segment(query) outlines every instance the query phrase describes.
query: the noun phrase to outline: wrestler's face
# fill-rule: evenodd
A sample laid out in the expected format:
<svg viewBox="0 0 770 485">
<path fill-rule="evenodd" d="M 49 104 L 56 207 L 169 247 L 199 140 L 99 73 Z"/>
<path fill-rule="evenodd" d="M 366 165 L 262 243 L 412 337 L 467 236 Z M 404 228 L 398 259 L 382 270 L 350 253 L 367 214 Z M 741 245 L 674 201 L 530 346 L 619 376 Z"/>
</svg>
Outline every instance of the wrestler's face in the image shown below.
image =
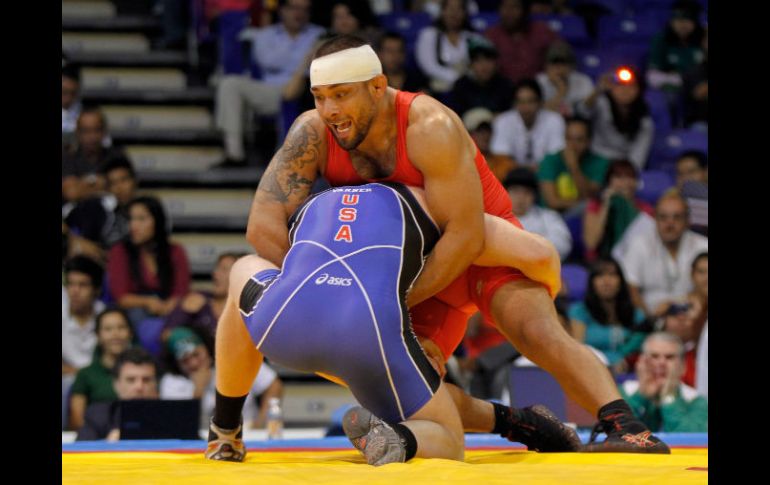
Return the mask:
<svg viewBox="0 0 770 485">
<path fill-rule="evenodd" d="M 117 355 L 129 348 L 131 341 L 131 331 L 128 323 L 120 312 L 111 312 L 102 316 L 99 326 L 99 330 L 97 336 L 99 344 L 104 352 L 113 355 Z"/>
<path fill-rule="evenodd" d="M 155 230 L 155 221 L 148 209 L 143 205 L 139 203 L 132 205 L 129 214 L 129 227 L 131 242 L 136 245 L 140 245 L 148 242 L 153 238 Z"/>
<path fill-rule="evenodd" d="M 315 106 L 323 121 L 331 131 L 338 144 L 344 149 L 349 151 L 354 149 L 366 138 L 375 116 L 376 108 L 376 100 L 372 93 L 369 85 L 370 81 L 348 83 L 311 87 L 315 102 Z"/>
</svg>

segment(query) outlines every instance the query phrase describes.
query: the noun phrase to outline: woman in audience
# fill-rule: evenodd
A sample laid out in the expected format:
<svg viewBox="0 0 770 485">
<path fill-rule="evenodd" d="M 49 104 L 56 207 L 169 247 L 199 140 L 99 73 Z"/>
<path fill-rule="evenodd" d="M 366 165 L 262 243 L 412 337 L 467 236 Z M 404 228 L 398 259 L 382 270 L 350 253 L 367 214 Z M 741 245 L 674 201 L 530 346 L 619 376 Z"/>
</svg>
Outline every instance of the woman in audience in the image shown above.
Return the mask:
<svg viewBox="0 0 770 485">
<path fill-rule="evenodd" d="M 586 249 L 585 259 L 590 262 L 599 257 L 609 257 L 613 249 L 637 217 L 648 215 L 654 218 L 654 208 L 646 202 L 636 197 L 638 185 L 638 172 L 632 163 L 627 160 L 618 160 L 611 164 L 606 174 L 605 187 L 598 197 L 589 200 L 583 218 L 583 239 Z"/>
<path fill-rule="evenodd" d="M 190 272 L 188 259 L 182 245 L 170 242 L 166 215 L 161 203 L 153 197 L 138 197 L 128 204 L 129 224 L 129 234 L 125 239 L 112 247 L 109 254 L 108 269 L 108 279 L 111 295 L 118 304 L 129 312 L 132 322 L 136 324 L 148 316 L 164 316 L 173 309 L 181 297 L 188 293 L 190 282 Z"/>
<path fill-rule="evenodd" d="M 415 57 L 418 66 L 429 79 L 431 91 L 438 96 L 446 94 L 450 91 L 456 80 L 466 73 L 470 63 L 469 48 L 469 42 L 474 41 L 484 43 L 483 38 L 472 31 L 469 23 L 467 7 L 463 0 L 443 0 L 441 6 L 441 13 L 434 25 L 423 28 L 419 33 L 415 49 Z"/>
<path fill-rule="evenodd" d="M 82 426 L 86 408 L 90 403 L 114 401 L 118 398 L 113 386 L 112 372 L 117 356 L 130 347 L 134 339 L 134 333 L 126 312 L 118 308 L 108 308 L 97 315 L 95 330 L 97 337 L 97 345 L 94 352 L 92 363 L 78 372 L 71 388 L 69 424 L 70 429 L 77 430 Z"/>
<path fill-rule="evenodd" d="M 643 82 L 632 68 L 626 67 L 613 72 L 604 74 L 600 79 L 594 92 L 584 101 L 576 105 L 578 114 L 591 120 L 593 129 L 592 151 L 610 160 L 629 159 L 640 172 L 646 164 L 654 136 L 654 124 L 649 113 L 649 108 L 643 96 L 644 90 Z"/>
<path fill-rule="evenodd" d="M 573 336 L 605 354 L 613 371 L 617 373 L 625 372 L 629 368 L 625 358 L 632 358 L 640 349 L 645 336 L 641 326 L 645 319 L 644 313 L 633 306 L 626 281 L 618 263 L 613 258 L 600 258 L 590 268 L 587 292 L 584 301 L 574 303 L 569 310 L 573 331 Z"/>
</svg>

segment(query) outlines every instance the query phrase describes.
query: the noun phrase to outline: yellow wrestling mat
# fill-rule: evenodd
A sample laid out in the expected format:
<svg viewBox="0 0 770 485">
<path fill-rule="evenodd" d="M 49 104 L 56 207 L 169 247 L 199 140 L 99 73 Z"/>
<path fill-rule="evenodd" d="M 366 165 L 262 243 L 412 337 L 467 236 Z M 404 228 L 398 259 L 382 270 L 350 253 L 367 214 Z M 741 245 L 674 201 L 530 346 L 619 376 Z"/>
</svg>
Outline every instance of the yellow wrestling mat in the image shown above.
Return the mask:
<svg viewBox="0 0 770 485">
<path fill-rule="evenodd" d="M 201 452 L 88 452 L 62 453 L 62 484 L 106 484 L 113 485 L 132 484 L 243 484 L 258 485 L 335 484 L 400 485 L 423 484 L 531 484 L 535 485 L 558 484 L 706 484 L 708 480 L 708 448 L 674 448 L 671 455 L 560 453 L 543 454 L 519 450 L 467 450 L 465 463 L 438 459 L 415 459 L 406 464 L 391 464 L 380 467 L 368 466 L 358 451 L 275 451 L 249 450 L 245 463 L 228 463 L 205 460 Z"/>
</svg>

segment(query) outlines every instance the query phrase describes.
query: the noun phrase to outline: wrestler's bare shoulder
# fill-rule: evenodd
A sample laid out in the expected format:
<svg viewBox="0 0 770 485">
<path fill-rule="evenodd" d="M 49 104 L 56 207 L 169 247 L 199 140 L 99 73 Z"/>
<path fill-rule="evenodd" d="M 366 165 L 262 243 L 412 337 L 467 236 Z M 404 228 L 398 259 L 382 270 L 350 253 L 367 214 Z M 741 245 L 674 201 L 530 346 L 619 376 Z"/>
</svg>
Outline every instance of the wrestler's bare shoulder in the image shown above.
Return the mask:
<svg viewBox="0 0 770 485">
<path fill-rule="evenodd" d="M 432 130 L 444 128 L 453 128 L 456 122 L 461 122 L 455 113 L 445 105 L 429 95 L 421 95 L 414 98 L 409 111 L 409 122 L 410 128 L 413 126 L 428 130 Z"/>
</svg>

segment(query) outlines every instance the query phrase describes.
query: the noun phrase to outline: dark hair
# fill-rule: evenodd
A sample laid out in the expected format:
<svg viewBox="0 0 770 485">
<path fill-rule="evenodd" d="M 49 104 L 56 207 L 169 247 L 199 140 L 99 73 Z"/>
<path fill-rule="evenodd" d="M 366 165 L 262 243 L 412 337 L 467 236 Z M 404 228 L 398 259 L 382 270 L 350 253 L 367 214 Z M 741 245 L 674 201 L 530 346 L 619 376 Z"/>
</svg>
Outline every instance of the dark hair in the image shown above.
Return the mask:
<svg viewBox="0 0 770 485">
<path fill-rule="evenodd" d="M 80 73 L 78 68 L 69 64 L 62 67 L 62 76 L 73 80 L 76 82 L 80 83 Z"/>
<path fill-rule="evenodd" d="M 594 279 L 602 273 L 605 266 L 609 264 L 614 267 L 620 279 L 620 283 L 619 290 L 615 298 L 614 305 L 617 317 L 623 327 L 627 328 L 631 328 L 635 326 L 634 318 L 635 314 L 635 309 L 632 303 L 627 283 L 624 277 L 622 269 L 615 259 L 611 257 L 601 257 L 590 266 L 587 291 L 584 301 L 587 308 L 592 317 L 600 323 L 604 325 L 608 325 L 608 316 L 602 305 L 599 297 L 593 285 Z"/>
<path fill-rule="evenodd" d="M 704 259 L 708 260 L 708 252 L 701 252 L 694 258 L 692 263 L 691 266 L 691 273 L 694 272 L 699 262 Z"/>
<path fill-rule="evenodd" d="M 105 163 L 101 169 L 101 173 L 106 176 L 110 172 L 114 170 L 121 169 L 127 170 L 132 179 L 136 179 L 136 173 L 132 163 L 126 156 L 120 154 L 109 158 Z"/>
<path fill-rule="evenodd" d="M 133 337 L 135 333 L 129 317 L 126 311 L 120 307 L 114 306 L 110 306 L 98 314 L 96 318 L 95 327 L 95 332 L 98 336 L 102 324 L 103 318 L 107 315 L 111 313 L 117 313 L 121 315 L 127 324 Z"/>
<path fill-rule="evenodd" d="M 593 133 L 593 128 L 591 123 L 588 119 L 578 116 L 571 116 L 565 118 L 565 127 L 572 123 L 578 123 L 583 124 L 586 128 L 588 134 L 589 140 Z"/>
<path fill-rule="evenodd" d="M 365 2 L 354 0 L 335 0 L 330 4 L 329 14 L 331 17 L 331 12 L 336 5 L 341 4 L 346 6 L 352 16 L 356 18 L 359 24 L 359 29 L 363 30 L 365 28 L 371 26 L 377 26 L 378 24 L 377 20 L 371 9 L 369 2 Z"/>
<path fill-rule="evenodd" d="M 376 50 L 379 51 L 384 47 L 385 40 L 396 40 L 402 43 L 403 46 L 406 50 L 406 40 L 404 36 L 397 32 L 393 31 L 385 31 L 377 40 L 376 46 Z"/>
<path fill-rule="evenodd" d="M 439 14 L 434 23 L 434 25 L 439 31 L 444 32 L 446 31 L 446 27 L 444 24 L 442 17 L 443 12 L 447 7 L 450 0 L 442 0 Z M 466 0 L 459 0 L 463 11 L 465 16 L 464 20 L 460 27 L 460 30 L 472 30 L 470 23 L 469 14 L 466 2 Z"/>
<path fill-rule="evenodd" d="M 643 78 L 639 76 L 638 71 L 630 67 L 625 67 L 633 72 L 632 76 L 639 88 L 638 94 L 635 100 L 630 104 L 628 117 L 622 116 L 618 105 L 610 93 L 607 91 L 606 95 L 609 101 L 612 113 L 612 122 L 616 129 L 630 139 L 636 136 L 641 127 L 641 120 L 648 115 L 649 109 L 644 97 L 645 86 Z"/>
<path fill-rule="evenodd" d="M 612 177 L 620 173 L 626 173 L 631 172 L 636 179 L 640 177 L 637 169 L 633 163 L 626 159 L 620 159 L 612 162 L 609 166 L 607 172 L 605 176 L 604 187 L 608 186 L 610 181 Z"/>
<path fill-rule="evenodd" d="M 357 36 L 346 34 L 344 35 L 336 35 L 325 41 L 318 47 L 313 57 L 315 59 L 347 49 L 359 47 L 368 44 L 366 41 Z"/>
<path fill-rule="evenodd" d="M 672 4 L 671 9 L 672 16 L 677 13 L 693 21 L 695 27 L 691 33 L 684 39 L 679 38 L 671 25 L 670 19 L 667 23 L 664 32 L 664 40 L 666 44 L 673 46 L 686 46 L 699 48 L 704 34 L 704 29 L 700 22 L 698 17 L 702 8 L 696 1 L 690 0 L 678 0 Z"/>
<path fill-rule="evenodd" d="M 85 274 L 90 278 L 92 286 L 97 289 L 100 289 L 102 285 L 103 275 L 104 271 L 100 264 L 88 257 L 80 255 L 67 260 L 64 267 L 65 275 L 71 272 L 77 272 Z"/>
<path fill-rule="evenodd" d="M 160 282 L 160 289 L 159 293 L 162 298 L 166 298 L 171 294 L 173 276 L 170 246 L 168 235 L 167 220 L 163 206 L 158 199 L 148 196 L 144 196 L 133 199 L 127 206 L 127 211 L 130 215 L 131 207 L 140 204 L 147 208 L 154 221 L 154 233 L 149 249 L 154 253 L 158 268 L 158 278 Z M 123 243 L 128 253 L 131 279 L 141 292 L 150 292 L 142 277 L 140 267 L 139 247 L 133 244 L 129 234 L 124 238 Z"/>
<path fill-rule="evenodd" d="M 514 89 L 513 95 L 514 101 L 518 93 L 522 88 L 526 88 L 530 89 L 534 91 L 539 101 L 542 102 L 543 98 L 542 90 L 539 84 L 535 79 L 530 78 L 526 78 L 519 81 L 516 85 Z"/>
<path fill-rule="evenodd" d="M 703 151 L 697 150 L 688 150 L 679 154 L 677 158 L 677 163 L 683 159 L 688 158 L 694 158 L 698 164 L 701 169 L 706 169 L 708 165 L 707 155 Z"/>
<path fill-rule="evenodd" d="M 78 115 L 77 125 L 79 125 L 81 118 L 86 115 L 96 115 L 99 117 L 103 131 L 107 131 L 108 125 L 106 117 L 102 111 L 98 108 L 94 107 L 84 107 L 81 112 L 79 116 Z"/>
<path fill-rule="evenodd" d="M 145 350 L 139 347 L 131 347 L 120 354 L 117 358 L 114 366 L 112 370 L 113 379 L 118 379 L 123 366 L 128 363 L 131 363 L 135 365 L 146 365 L 148 364 L 153 366 L 156 378 L 156 380 L 158 371 L 157 364 L 151 354 L 150 354 Z"/>
</svg>

